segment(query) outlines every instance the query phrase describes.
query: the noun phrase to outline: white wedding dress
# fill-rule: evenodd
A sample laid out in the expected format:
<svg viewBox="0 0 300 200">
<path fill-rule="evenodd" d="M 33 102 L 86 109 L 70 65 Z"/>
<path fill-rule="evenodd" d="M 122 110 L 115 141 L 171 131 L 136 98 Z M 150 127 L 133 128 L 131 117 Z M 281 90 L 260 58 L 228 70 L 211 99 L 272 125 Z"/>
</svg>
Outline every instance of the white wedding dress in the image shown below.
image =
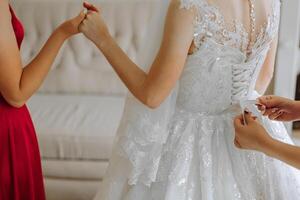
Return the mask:
<svg viewBox="0 0 300 200">
<path fill-rule="evenodd" d="M 133 120 L 122 120 L 109 168 L 102 187 L 96 198 L 98 200 L 296 200 L 300 199 L 300 175 L 299 171 L 277 160 L 268 157 L 261 153 L 250 151 L 241 151 L 234 146 L 234 134 L 233 119 L 236 115 L 241 113 L 240 103 L 257 97 L 255 90 L 255 84 L 271 43 L 278 31 L 280 12 L 280 0 L 272 0 L 272 11 L 269 16 L 267 24 L 263 27 L 254 44 L 251 53 L 245 53 L 249 42 L 247 33 L 241 24 L 235 23 L 235 31 L 226 30 L 224 18 L 217 7 L 210 5 L 204 0 L 182 0 L 182 9 L 189 9 L 195 6 L 199 13 L 195 22 L 195 43 L 198 50 L 193 54 L 188 56 L 185 68 L 181 77 L 177 94 L 176 103 L 165 133 L 155 124 L 143 116 L 137 117 L 139 124 Z M 273 138 L 292 144 L 291 140 L 282 123 L 273 122 L 261 116 L 260 120 Z M 151 129 L 156 130 L 157 135 L 139 135 L 135 132 Z"/>
</svg>

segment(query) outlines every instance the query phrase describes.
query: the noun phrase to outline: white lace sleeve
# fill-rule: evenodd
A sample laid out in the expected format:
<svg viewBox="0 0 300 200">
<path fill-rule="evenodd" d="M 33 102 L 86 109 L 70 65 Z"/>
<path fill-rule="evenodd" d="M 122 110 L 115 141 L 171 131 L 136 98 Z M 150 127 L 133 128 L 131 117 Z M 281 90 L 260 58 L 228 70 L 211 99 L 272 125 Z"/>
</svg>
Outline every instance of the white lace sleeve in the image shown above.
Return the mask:
<svg viewBox="0 0 300 200">
<path fill-rule="evenodd" d="M 281 5 L 281 1 L 279 0 L 274 0 L 272 13 L 273 11 L 272 16 L 270 27 L 271 25 L 270 31 L 271 37 L 274 38 L 278 33 L 279 28 L 280 24 Z"/>
<path fill-rule="evenodd" d="M 200 49 L 199 48 L 201 41 L 204 37 L 207 31 L 208 24 L 209 22 L 207 18 L 209 10 L 207 10 L 207 7 L 208 5 L 206 0 L 180 0 L 181 4 L 181 6 L 180 4 L 181 9 L 196 9 L 196 13 L 194 21 L 194 44 L 196 45 L 196 49 Z"/>
<path fill-rule="evenodd" d="M 181 2 L 181 8 L 188 9 L 190 9 L 194 7 L 198 8 L 202 3 L 203 5 L 203 0 L 180 0 Z"/>
<path fill-rule="evenodd" d="M 271 43 L 273 40 L 278 34 L 280 24 L 281 2 L 280 0 L 273 0 L 272 5 L 272 10 L 270 14 L 269 15 L 269 19 L 267 25 L 266 23 L 266 28 L 264 36 L 266 37 L 265 40 L 265 42 Z"/>
</svg>

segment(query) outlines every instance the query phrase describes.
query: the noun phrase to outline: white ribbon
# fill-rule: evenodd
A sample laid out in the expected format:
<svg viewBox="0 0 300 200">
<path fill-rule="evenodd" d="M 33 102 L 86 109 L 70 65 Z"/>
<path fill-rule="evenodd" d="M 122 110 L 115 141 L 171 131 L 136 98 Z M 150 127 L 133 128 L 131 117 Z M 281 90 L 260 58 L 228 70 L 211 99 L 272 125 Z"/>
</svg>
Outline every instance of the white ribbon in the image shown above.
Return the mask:
<svg viewBox="0 0 300 200">
<path fill-rule="evenodd" d="M 252 100 L 244 99 L 245 100 L 240 100 L 240 104 L 239 102 L 241 108 L 243 112 L 243 116 L 244 124 L 248 124 L 247 123 L 245 116 L 245 111 L 247 111 L 251 113 L 252 115 L 256 117 L 260 120 L 262 120 L 262 116 L 263 117 L 261 113 L 257 107 L 257 102 L 256 100 Z"/>
</svg>

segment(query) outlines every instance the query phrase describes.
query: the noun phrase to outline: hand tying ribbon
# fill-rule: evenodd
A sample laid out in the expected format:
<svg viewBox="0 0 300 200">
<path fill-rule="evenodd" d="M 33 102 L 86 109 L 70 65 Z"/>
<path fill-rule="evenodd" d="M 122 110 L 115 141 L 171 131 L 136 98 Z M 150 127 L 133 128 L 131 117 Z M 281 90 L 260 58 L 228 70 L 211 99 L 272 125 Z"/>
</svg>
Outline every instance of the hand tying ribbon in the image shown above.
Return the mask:
<svg viewBox="0 0 300 200">
<path fill-rule="evenodd" d="M 247 121 L 246 118 L 245 113 L 248 113 L 247 112 L 252 114 L 252 115 L 260 120 L 262 120 L 263 115 L 262 114 L 258 108 L 257 106 L 262 106 L 262 104 L 261 104 L 256 100 L 252 100 L 242 99 L 244 100 L 240 100 L 240 106 L 243 112 L 243 120 L 245 125 L 247 125 Z"/>
</svg>

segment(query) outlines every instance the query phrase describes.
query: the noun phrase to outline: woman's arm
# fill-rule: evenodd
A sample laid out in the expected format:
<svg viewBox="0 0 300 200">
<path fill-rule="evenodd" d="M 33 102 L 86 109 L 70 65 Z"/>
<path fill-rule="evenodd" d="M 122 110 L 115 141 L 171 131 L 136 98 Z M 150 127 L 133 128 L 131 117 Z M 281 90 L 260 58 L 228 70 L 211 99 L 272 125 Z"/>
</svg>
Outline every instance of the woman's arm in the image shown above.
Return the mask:
<svg viewBox="0 0 300 200">
<path fill-rule="evenodd" d="M 88 14 L 86 19 L 81 24 L 80 29 L 88 38 L 92 40 L 101 51 L 107 59 L 121 79 L 135 97 L 150 108 L 157 108 L 169 94 L 174 87 L 182 72 L 193 38 L 193 25 L 195 13 L 190 10 L 180 9 L 180 2 L 177 0 L 173 0 L 170 4 L 166 20 L 163 40 L 158 54 L 148 74 L 142 70 L 133 62 L 129 58 L 120 48 L 109 33 L 105 24 L 99 13 L 90 11 Z"/>
<path fill-rule="evenodd" d="M 246 114 L 245 117 L 247 123 L 245 124 L 242 116 L 238 116 L 234 121 L 235 133 L 235 143 L 236 147 L 243 149 L 254 150 L 262 152 L 271 157 L 273 157 L 293 166 L 300 169 L 300 147 L 293 146 L 279 141 L 272 138 L 267 132 L 262 125 L 249 114 Z"/>
<path fill-rule="evenodd" d="M 256 92 L 257 90 L 260 94 L 264 94 L 266 91 L 273 77 L 274 72 L 274 68 L 275 64 L 276 56 L 278 41 L 278 36 L 277 36 L 272 43 L 269 51 L 258 78 L 256 85 Z"/>
<path fill-rule="evenodd" d="M 0 2 L 0 74 L 0 91 L 2 95 L 8 103 L 15 107 L 21 107 L 36 91 L 41 85 L 61 47 L 66 39 L 74 34 L 78 33 L 78 26 L 84 18 L 85 16 L 83 12 L 75 18 L 65 22 L 55 30 L 37 56 L 23 69 L 20 55 L 13 28 L 11 24 L 11 16 L 7 0 L 5 0 Z"/>
<path fill-rule="evenodd" d="M 262 112 L 262 114 L 272 120 L 289 122 L 291 121 L 300 120 L 300 101 L 296 101 L 282 97 L 269 95 L 270 96 L 263 96 L 257 99 L 259 103 L 258 109 Z"/>
<path fill-rule="evenodd" d="M 271 140 L 267 141 L 266 145 L 264 148 L 264 153 L 269 156 L 273 157 L 287 163 L 288 164 L 300 169 L 300 147 L 295 146 L 291 145 L 278 141 L 274 139 L 269 139 Z"/>
</svg>

